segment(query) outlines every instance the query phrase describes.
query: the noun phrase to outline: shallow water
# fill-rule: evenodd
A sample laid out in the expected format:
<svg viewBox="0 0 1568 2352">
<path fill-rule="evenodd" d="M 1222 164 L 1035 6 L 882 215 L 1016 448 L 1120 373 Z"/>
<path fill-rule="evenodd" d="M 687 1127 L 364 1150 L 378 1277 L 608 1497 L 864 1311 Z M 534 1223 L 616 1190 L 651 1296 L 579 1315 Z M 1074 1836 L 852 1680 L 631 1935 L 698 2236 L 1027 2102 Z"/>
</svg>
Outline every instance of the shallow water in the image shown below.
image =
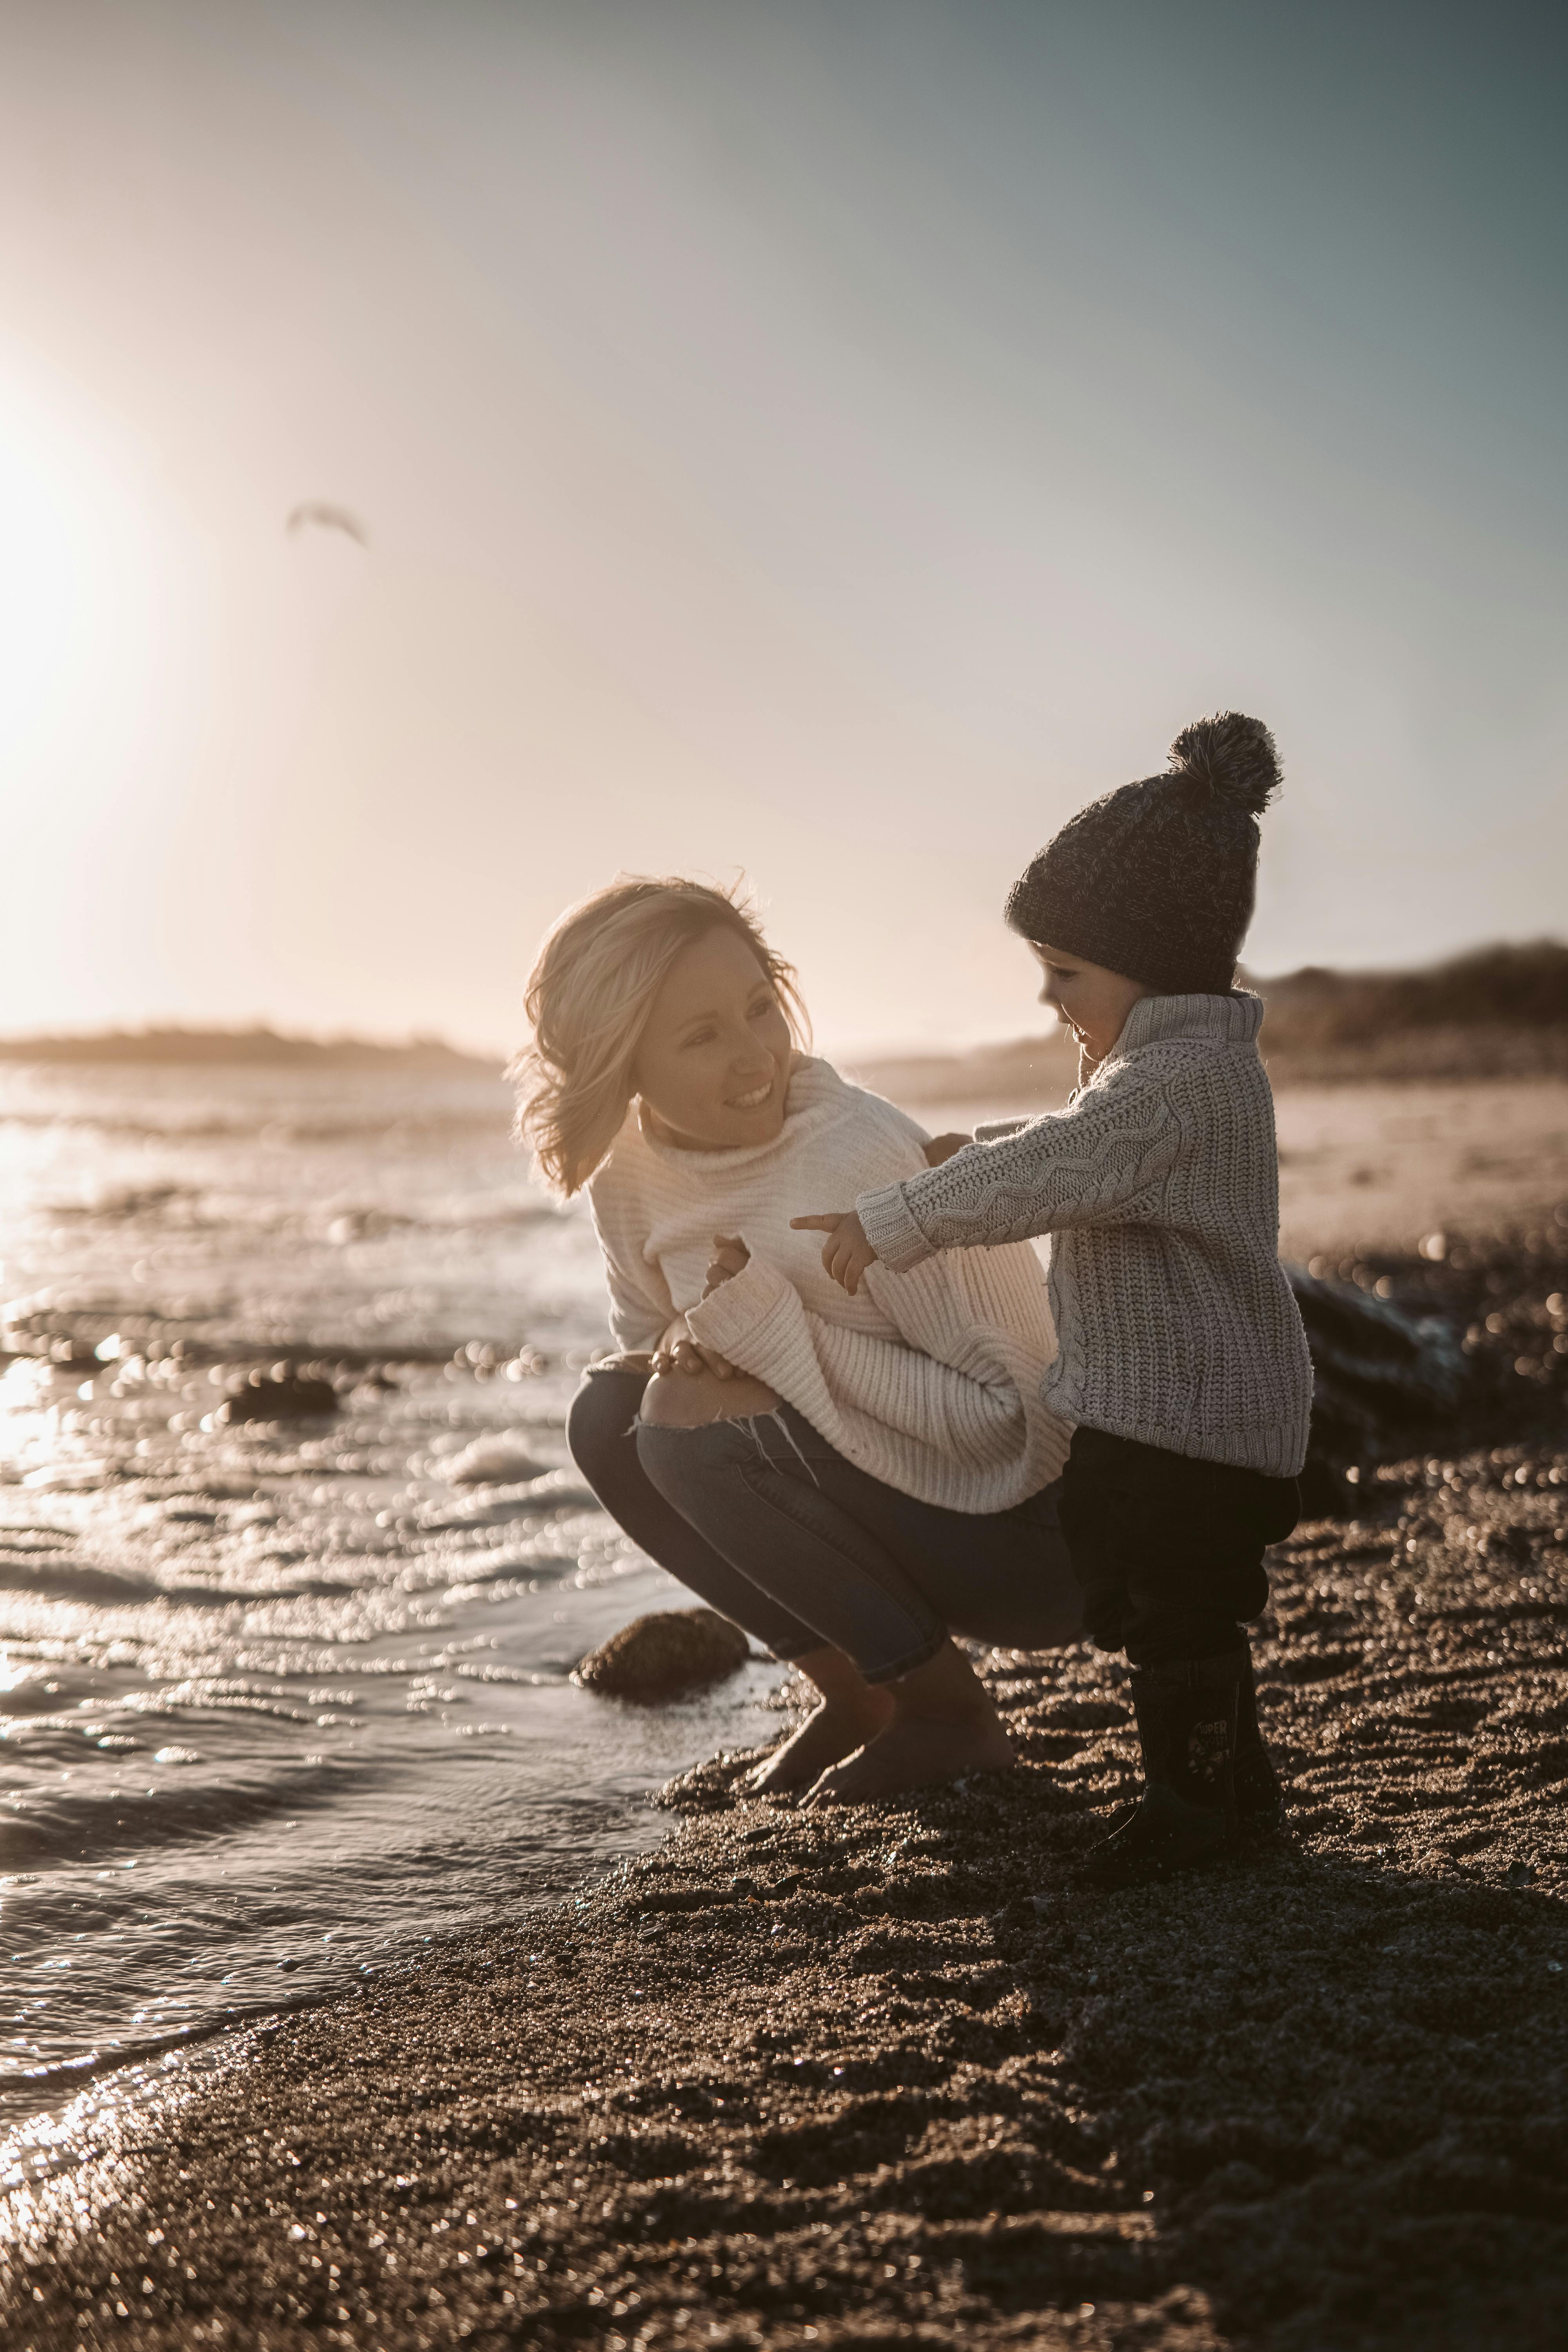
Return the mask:
<svg viewBox="0 0 1568 2352">
<path fill-rule="evenodd" d="M 443 1930 L 563 1890 L 593 1864 L 657 1835 L 646 1792 L 703 1752 L 759 1738 L 776 1669 L 759 1662 L 706 1700 L 646 1712 L 589 1697 L 567 1679 L 581 1653 L 638 1611 L 687 1598 L 619 1537 L 569 1469 L 561 1423 L 581 1365 L 603 1339 L 605 1299 L 590 1227 L 533 1188 L 508 1136 L 504 1089 L 483 1074 L 0 1067 L 0 1192 L 7 1328 L 0 1410 L 0 2123 L 57 2105 L 89 2076 L 384 1967 Z M 217 1409 L 248 1372 L 311 1360 L 342 1391 L 331 1419 L 222 1426 Z M 502 1456 L 461 1458 L 488 1437 Z"/>
</svg>

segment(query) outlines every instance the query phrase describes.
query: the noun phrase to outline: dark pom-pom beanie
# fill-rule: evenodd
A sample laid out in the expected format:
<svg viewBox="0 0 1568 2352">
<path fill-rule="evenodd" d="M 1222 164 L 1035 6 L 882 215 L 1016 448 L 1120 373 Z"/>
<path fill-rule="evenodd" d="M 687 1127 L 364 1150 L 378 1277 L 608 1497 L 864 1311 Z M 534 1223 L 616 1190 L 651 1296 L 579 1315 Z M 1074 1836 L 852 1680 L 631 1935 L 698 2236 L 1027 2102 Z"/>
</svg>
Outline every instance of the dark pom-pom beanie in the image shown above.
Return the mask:
<svg viewBox="0 0 1568 2352">
<path fill-rule="evenodd" d="M 1007 922 L 1026 938 L 1123 974 L 1161 993 L 1224 993 L 1233 985 L 1236 963 L 1253 911 L 1259 836 L 1256 821 L 1281 781 L 1274 738 L 1260 720 L 1228 711 L 1185 728 L 1171 747 L 1167 772 L 1122 786 L 1082 810 L 1038 853 L 1013 889 L 1006 908 Z"/>
</svg>

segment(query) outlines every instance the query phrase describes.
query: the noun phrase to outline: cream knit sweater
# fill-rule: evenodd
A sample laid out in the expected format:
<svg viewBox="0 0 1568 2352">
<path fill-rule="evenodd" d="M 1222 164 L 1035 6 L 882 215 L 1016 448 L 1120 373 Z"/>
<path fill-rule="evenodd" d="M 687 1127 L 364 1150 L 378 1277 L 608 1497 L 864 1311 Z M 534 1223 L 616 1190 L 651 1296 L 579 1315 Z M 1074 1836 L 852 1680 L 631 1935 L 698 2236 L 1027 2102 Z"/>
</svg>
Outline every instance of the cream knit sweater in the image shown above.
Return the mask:
<svg viewBox="0 0 1568 2352">
<path fill-rule="evenodd" d="M 783 1132 L 771 1144 L 704 1153 L 670 1148 L 649 1137 L 634 1110 L 587 1191 L 611 1288 L 611 1330 L 624 1350 L 649 1350 L 679 1310 L 701 1341 L 771 1386 L 839 1452 L 882 1482 L 926 1502 L 967 1514 L 994 1513 L 1021 1502 L 1059 1476 L 1071 1433 L 1043 1398 L 1042 1382 L 1055 1347 L 1041 1265 L 1027 1243 L 979 1254 L 922 1252 L 925 1262 L 907 1274 L 877 1265 L 857 1297 L 847 1296 L 821 1265 L 821 1236 L 790 1232 L 789 1220 L 925 1168 L 922 1130 L 888 1101 L 844 1081 L 825 1061 L 801 1056 L 790 1083 Z M 702 1299 L 715 1234 L 740 1234 L 752 1254 L 746 1269 Z"/>
<path fill-rule="evenodd" d="M 1140 999 L 1106 1061 L 1061 1112 L 979 1130 L 982 1139 L 938 1168 L 858 1198 L 858 1214 L 881 1263 L 900 1272 L 919 1266 L 934 1250 L 994 1247 L 1051 1234 L 1050 1297 L 1060 1349 L 1045 1379 L 1045 1396 L 1065 1419 L 1201 1459 L 1293 1477 L 1305 1461 L 1313 1375 L 1300 1312 L 1278 1257 L 1278 1164 L 1271 1091 L 1256 1045 L 1263 1007 L 1257 996 L 1240 992 Z"/>
</svg>

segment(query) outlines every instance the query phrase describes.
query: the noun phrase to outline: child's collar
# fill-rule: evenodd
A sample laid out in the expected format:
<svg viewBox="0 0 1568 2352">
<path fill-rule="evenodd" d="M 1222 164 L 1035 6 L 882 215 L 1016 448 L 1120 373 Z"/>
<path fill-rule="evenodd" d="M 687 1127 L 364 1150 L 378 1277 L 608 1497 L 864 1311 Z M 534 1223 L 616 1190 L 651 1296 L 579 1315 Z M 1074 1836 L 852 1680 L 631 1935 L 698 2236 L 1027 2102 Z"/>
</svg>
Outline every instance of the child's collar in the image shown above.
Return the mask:
<svg viewBox="0 0 1568 2352">
<path fill-rule="evenodd" d="M 1257 1039 L 1264 1014 L 1263 1001 L 1249 991 L 1236 989 L 1225 994 L 1213 993 L 1148 996 L 1136 1001 L 1111 1053 L 1116 1056 L 1153 1043 L 1173 1038 L 1195 1037 L 1223 1044 L 1249 1044 Z"/>
</svg>

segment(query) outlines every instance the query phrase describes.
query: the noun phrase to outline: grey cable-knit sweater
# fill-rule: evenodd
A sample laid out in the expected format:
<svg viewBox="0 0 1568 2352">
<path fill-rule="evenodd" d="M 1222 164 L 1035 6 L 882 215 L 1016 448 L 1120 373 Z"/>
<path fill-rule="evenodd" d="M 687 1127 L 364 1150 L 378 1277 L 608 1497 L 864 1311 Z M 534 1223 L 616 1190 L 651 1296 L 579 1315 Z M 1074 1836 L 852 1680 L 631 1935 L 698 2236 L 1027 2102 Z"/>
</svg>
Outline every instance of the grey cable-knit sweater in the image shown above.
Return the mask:
<svg viewBox="0 0 1568 2352">
<path fill-rule="evenodd" d="M 1305 1460 L 1313 1379 L 1303 1326 L 1278 1254 L 1278 1163 L 1271 1090 L 1256 1045 L 1264 1008 L 1256 995 L 1234 992 L 1140 999 L 1107 1059 L 1061 1112 L 992 1128 L 942 1166 L 862 1195 L 856 1205 L 870 1243 L 887 1266 L 906 1271 L 940 1249 L 989 1246 L 1051 1234 L 1049 1289 L 1059 1349 L 1042 1382 L 1044 1398 L 1062 1418 L 1187 1455 L 1293 1477 Z"/>
</svg>

